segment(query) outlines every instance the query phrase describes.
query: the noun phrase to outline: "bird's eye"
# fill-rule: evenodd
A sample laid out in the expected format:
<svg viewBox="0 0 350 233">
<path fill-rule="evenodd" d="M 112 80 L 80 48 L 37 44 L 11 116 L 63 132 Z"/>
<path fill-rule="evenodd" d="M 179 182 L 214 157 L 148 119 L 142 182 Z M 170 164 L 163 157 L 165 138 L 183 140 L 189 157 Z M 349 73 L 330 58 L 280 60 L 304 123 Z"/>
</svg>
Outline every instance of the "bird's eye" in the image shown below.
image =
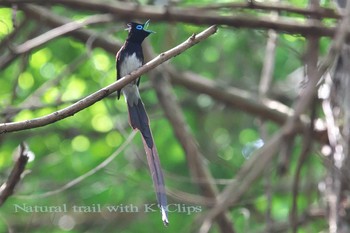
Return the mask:
<svg viewBox="0 0 350 233">
<path fill-rule="evenodd" d="M 137 25 L 136 28 L 138 30 L 142 30 L 143 28 L 143 26 L 141 25 Z"/>
</svg>

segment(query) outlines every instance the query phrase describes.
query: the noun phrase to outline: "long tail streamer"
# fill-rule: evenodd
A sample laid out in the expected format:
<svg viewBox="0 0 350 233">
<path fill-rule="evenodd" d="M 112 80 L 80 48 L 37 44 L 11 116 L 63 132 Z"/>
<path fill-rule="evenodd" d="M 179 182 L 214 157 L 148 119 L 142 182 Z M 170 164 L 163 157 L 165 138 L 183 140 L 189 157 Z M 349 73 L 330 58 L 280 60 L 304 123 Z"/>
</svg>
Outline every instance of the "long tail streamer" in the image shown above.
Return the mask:
<svg viewBox="0 0 350 233">
<path fill-rule="evenodd" d="M 157 198 L 158 204 L 160 208 L 162 216 L 162 220 L 165 225 L 168 225 L 167 202 L 164 179 L 157 150 L 153 138 L 149 123 L 148 117 L 141 99 L 139 99 L 138 103 L 133 105 L 128 104 L 129 116 L 129 122 L 133 129 L 139 130 L 142 136 L 144 147 L 147 157 L 148 163 L 154 186 Z"/>
</svg>

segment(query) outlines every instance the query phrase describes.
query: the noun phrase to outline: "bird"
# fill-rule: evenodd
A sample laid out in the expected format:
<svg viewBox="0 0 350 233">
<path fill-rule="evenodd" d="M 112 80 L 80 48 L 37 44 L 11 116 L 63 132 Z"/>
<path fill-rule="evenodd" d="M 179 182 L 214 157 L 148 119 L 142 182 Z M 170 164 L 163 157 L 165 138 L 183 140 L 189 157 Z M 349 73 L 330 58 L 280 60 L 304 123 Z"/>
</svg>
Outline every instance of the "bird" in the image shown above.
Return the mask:
<svg viewBox="0 0 350 233">
<path fill-rule="evenodd" d="M 164 176 L 161 168 L 160 161 L 155 143 L 151 131 L 149 119 L 140 95 L 138 87 L 140 83 L 140 76 L 137 80 L 130 83 L 125 86 L 120 90 L 117 91 L 117 97 L 119 101 L 121 92 L 123 94 L 127 104 L 129 116 L 129 124 L 134 130 L 138 130 L 141 134 L 144 147 L 157 198 L 158 205 L 160 209 L 163 223 L 166 227 L 168 223 L 167 199 L 165 189 Z M 144 58 L 142 48 L 142 43 L 146 37 L 155 32 L 147 29 L 149 25 L 149 20 L 143 24 L 132 22 L 128 23 L 126 29 L 128 33 L 127 39 L 116 55 L 116 59 L 117 81 L 140 67 L 144 64 Z"/>
</svg>

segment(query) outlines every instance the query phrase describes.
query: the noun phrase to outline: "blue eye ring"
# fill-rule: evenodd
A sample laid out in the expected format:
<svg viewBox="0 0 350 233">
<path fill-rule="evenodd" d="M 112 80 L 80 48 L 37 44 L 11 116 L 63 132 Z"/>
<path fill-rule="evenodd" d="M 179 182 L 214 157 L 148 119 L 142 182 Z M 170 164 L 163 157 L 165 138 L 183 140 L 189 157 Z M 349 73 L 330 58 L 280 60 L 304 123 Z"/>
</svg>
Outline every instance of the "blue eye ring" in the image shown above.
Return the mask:
<svg viewBox="0 0 350 233">
<path fill-rule="evenodd" d="M 138 30 L 142 30 L 143 28 L 143 26 L 141 25 L 137 25 L 136 28 Z"/>
</svg>

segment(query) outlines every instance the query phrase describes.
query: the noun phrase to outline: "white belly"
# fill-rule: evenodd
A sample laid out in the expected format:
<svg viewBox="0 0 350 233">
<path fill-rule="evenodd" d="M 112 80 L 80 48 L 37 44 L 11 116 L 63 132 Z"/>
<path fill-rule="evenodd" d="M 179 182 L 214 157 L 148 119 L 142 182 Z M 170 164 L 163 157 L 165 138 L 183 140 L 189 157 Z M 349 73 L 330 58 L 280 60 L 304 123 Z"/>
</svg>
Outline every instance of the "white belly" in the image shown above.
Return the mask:
<svg viewBox="0 0 350 233">
<path fill-rule="evenodd" d="M 121 65 L 120 69 L 121 73 L 120 72 L 120 77 L 123 77 L 142 66 L 142 65 L 141 61 L 136 58 L 136 54 L 134 53 L 130 56 L 126 57 L 124 61 Z"/>
<path fill-rule="evenodd" d="M 129 74 L 133 71 L 137 69 L 142 66 L 142 62 L 136 58 L 136 54 L 134 52 L 131 56 L 127 57 L 121 65 L 120 69 L 122 72 L 120 73 L 120 77 L 124 77 L 124 76 Z M 132 106 L 132 105 L 137 104 L 140 97 L 139 91 L 135 81 L 133 82 L 128 84 L 123 88 L 122 89 L 123 94 L 128 104 Z"/>
</svg>

